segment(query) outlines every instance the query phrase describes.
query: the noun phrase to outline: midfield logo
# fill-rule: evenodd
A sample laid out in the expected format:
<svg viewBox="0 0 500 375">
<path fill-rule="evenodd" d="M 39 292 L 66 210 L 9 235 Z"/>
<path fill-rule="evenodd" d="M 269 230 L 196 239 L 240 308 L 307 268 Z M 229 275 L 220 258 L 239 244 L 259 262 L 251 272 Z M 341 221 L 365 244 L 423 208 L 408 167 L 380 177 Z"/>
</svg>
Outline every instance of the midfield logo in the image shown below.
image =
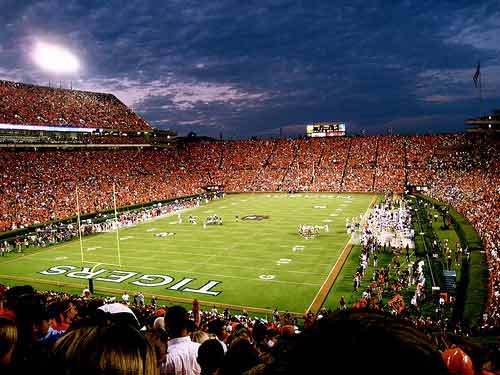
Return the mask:
<svg viewBox="0 0 500 375">
<path fill-rule="evenodd" d="M 170 285 L 165 289 L 188 293 L 193 293 L 214 296 L 220 295 L 221 291 L 213 291 L 212 289 L 221 283 L 220 281 L 210 280 L 198 288 L 190 288 L 186 286 L 197 279 L 186 277 L 177 281 L 172 277 L 168 275 L 154 274 L 146 274 L 142 275 L 137 272 L 100 269 L 93 272 L 90 267 L 83 267 L 81 268 L 70 265 L 63 265 L 61 266 L 54 266 L 38 273 L 47 276 L 53 276 L 64 275 L 69 278 L 92 279 L 99 281 L 113 283 L 127 283 L 138 286 L 145 287 L 157 287 Z"/>
</svg>

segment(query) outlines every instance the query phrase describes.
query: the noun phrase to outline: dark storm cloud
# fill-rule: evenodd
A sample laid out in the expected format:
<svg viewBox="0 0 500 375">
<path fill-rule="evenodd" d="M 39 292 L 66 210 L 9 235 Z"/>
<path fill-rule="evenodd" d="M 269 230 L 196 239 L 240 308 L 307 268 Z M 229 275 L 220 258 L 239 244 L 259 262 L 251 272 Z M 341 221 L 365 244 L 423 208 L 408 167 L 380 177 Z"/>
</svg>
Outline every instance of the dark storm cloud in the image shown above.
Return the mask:
<svg viewBox="0 0 500 375">
<path fill-rule="evenodd" d="M 84 63 L 79 77 L 72 77 L 74 87 L 115 93 L 154 126 L 175 129 L 183 133 L 193 130 L 203 134 L 218 135 L 219 131 L 231 137 L 278 134 L 280 126 L 291 134 L 299 132 L 296 125 L 318 120 L 337 119 L 347 121 L 354 131 L 384 132 L 390 127 L 396 132 L 456 131 L 461 129 L 464 118 L 477 115 L 477 101 L 471 79 L 478 60 L 482 62 L 487 100 L 492 104 L 499 96 L 496 90 L 500 67 L 500 20 L 497 1 L 453 2 L 418 1 L 231 1 L 74 1 L 58 0 L 33 2 L 0 0 L 6 12 L 0 15 L 4 31 L 0 35 L 0 78 L 45 83 L 49 78 L 32 65 L 29 54 L 36 39 L 59 41 L 77 53 Z"/>
</svg>

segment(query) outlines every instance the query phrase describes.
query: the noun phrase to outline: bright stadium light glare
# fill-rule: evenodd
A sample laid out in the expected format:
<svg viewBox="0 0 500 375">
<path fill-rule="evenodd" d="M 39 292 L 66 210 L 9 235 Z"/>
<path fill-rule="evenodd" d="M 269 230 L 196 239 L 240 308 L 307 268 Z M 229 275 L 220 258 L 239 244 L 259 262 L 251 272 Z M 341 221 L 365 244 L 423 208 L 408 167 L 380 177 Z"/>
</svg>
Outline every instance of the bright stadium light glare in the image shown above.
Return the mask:
<svg viewBox="0 0 500 375">
<path fill-rule="evenodd" d="M 55 45 L 42 42 L 38 42 L 35 47 L 34 54 L 34 60 L 38 66 L 49 72 L 59 74 L 69 74 L 76 73 L 79 68 L 79 62 L 75 55 L 74 55 L 68 50 L 62 47 Z"/>
</svg>

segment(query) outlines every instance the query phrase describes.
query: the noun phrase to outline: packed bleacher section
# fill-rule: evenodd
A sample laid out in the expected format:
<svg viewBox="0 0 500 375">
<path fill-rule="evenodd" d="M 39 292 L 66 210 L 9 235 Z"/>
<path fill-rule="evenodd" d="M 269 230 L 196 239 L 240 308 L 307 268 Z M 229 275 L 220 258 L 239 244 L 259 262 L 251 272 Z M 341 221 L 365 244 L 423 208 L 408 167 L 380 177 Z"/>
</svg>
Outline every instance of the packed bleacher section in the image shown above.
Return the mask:
<svg viewBox="0 0 500 375">
<path fill-rule="evenodd" d="M 38 86 L 0 80 L 0 124 L 7 124 L 56 126 L 82 128 L 114 129 L 126 132 L 129 131 L 140 132 L 153 130 L 150 126 L 113 95 L 98 93 Z"/>
<path fill-rule="evenodd" d="M 405 186 L 405 159 L 404 161 L 406 141 L 405 137 L 395 136 L 388 136 L 386 137 L 379 137 L 377 147 L 377 159 L 375 171 L 375 178 L 374 191 L 402 191 Z"/>
<path fill-rule="evenodd" d="M 318 151 L 319 157 L 317 168 L 314 168 L 313 175 L 313 185 L 311 190 L 316 191 L 338 191 L 342 190 L 342 182 L 344 170 L 348 156 L 347 150 L 349 149 L 350 139 L 344 138 L 336 138 L 334 139 L 323 139 L 319 140 L 319 144 L 315 145 L 318 141 L 314 140 L 311 141 L 314 146 L 314 149 Z"/>
<path fill-rule="evenodd" d="M 316 142 L 305 139 L 297 139 L 294 146 L 296 150 L 295 149 L 294 157 L 289 164 L 289 168 L 282 181 L 282 190 L 293 191 L 310 191 L 314 175 L 315 168 L 316 168 L 319 161 L 319 155 L 315 153 L 315 148 L 317 147 Z"/>
<path fill-rule="evenodd" d="M 376 162 L 378 137 L 356 137 L 351 140 L 349 148 L 349 157 L 345 172 L 342 188 L 347 191 L 362 192 L 372 191 L 374 176 L 374 169 Z"/>
<path fill-rule="evenodd" d="M 227 309 L 203 308 L 194 300 L 189 312 L 182 306 L 167 306 L 154 297 L 138 292 L 131 297 L 126 290 L 120 297 L 94 297 L 87 288 L 79 295 L 50 291 L 36 291 L 28 285 L 9 288 L 0 285 L 0 369 L 3 374 L 26 373 L 49 374 L 141 374 L 145 375 L 254 374 L 298 374 L 323 372 L 327 368 L 353 366 L 361 373 L 400 374 L 403 367 L 406 374 L 494 374 L 499 364 L 498 351 L 449 335 L 430 320 L 422 322 L 364 309 L 343 309 L 333 313 L 322 309 L 316 316 L 306 315 L 302 325 L 288 313 L 275 311 L 265 318 L 250 315 L 246 311 L 234 313 Z M 363 361 L 353 364 L 361 356 Z M 338 365 L 332 364 L 332 359 L 338 361 Z"/>
<path fill-rule="evenodd" d="M 142 203 L 170 198 L 195 194 L 203 192 L 202 186 L 208 182 L 208 173 L 204 171 L 196 172 L 179 168 L 174 154 L 168 150 L 157 151 L 151 150 L 136 151 L 128 150 L 101 150 L 95 151 L 0 152 L 1 181 L 0 230 L 12 229 L 60 218 L 73 217 L 76 213 L 76 191 L 78 187 L 81 212 L 86 213 L 105 210 L 113 208 L 112 194 L 114 182 L 116 186 L 117 200 L 120 206 Z"/>
</svg>

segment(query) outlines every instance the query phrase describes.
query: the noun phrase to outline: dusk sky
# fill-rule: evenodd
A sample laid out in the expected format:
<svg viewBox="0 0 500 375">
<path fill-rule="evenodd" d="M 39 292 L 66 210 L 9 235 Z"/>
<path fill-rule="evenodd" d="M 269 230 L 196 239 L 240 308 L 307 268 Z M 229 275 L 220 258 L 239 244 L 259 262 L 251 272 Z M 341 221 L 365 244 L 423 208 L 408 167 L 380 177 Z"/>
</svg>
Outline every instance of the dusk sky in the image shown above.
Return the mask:
<svg viewBox="0 0 500 375">
<path fill-rule="evenodd" d="M 242 1 L 224 0 L 202 1 L 177 0 L 153 1 L 89 1 L 54 0 L 44 1 L 0 0 L 0 79 L 47 85 L 49 80 L 78 89 L 112 93 L 131 107 L 154 127 L 174 129 L 182 135 L 192 130 L 201 135 L 218 136 L 221 131 L 226 138 L 278 135 L 280 126 L 287 137 L 305 133 L 305 124 L 316 121 L 340 120 L 347 123 L 348 133 L 385 134 L 391 129 L 397 134 L 463 131 L 463 120 L 500 107 L 500 1 L 372 1 L 368 0 L 330 1 Z M 79 57 L 82 67 L 75 76 L 54 77 L 41 70 L 33 61 L 33 49 L 37 41 L 56 43 L 67 48 Z M 479 60 L 481 64 L 483 99 L 480 109 L 479 94 L 472 80 Z"/>
</svg>

